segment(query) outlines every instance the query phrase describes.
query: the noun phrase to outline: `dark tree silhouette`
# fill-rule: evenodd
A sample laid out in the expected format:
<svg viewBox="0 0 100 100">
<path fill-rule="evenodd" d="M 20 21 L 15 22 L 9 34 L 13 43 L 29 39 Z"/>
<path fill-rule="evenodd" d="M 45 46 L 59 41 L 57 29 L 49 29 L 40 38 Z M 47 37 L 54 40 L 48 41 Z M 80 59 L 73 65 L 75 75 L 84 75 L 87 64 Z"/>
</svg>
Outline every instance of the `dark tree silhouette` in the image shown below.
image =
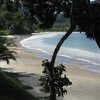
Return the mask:
<svg viewBox="0 0 100 100">
<path fill-rule="evenodd" d="M 56 16 L 61 12 L 63 12 L 65 17 L 70 19 L 70 27 L 68 31 L 66 33 L 61 39 L 58 43 L 56 47 L 52 56 L 52 58 L 50 62 L 48 60 L 44 61 L 43 62 L 43 66 L 45 66 L 46 72 L 44 72 L 48 74 L 50 88 L 51 92 L 50 99 L 52 100 L 56 100 L 56 86 L 55 82 L 58 80 L 54 77 L 55 75 L 57 70 L 55 66 L 54 67 L 57 54 L 64 41 L 68 38 L 75 29 L 76 28 L 78 28 L 81 33 L 83 31 L 87 37 L 87 38 L 94 39 L 96 42 L 99 48 L 100 48 L 100 13 L 100 4 L 99 0 L 95 0 L 95 2 L 91 2 L 90 0 L 19 0 L 15 0 L 13 1 L 17 1 L 13 3 L 17 3 L 17 6 L 21 8 L 23 6 L 27 12 L 27 15 L 31 16 L 34 22 L 39 22 L 40 24 L 40 28 L 48 28 L 52 27 L 52 26 L 56 20 Z M 58 92 L 62 91 L 60 87 L 60 85 L 58 91 Z M 69 83 L 70 83 L 70 81 L 66 81 Z M 58 77 L 60 75 L 59 73 Z M 61 81 L 60 79 L 59 81 Z"/>
</svg>

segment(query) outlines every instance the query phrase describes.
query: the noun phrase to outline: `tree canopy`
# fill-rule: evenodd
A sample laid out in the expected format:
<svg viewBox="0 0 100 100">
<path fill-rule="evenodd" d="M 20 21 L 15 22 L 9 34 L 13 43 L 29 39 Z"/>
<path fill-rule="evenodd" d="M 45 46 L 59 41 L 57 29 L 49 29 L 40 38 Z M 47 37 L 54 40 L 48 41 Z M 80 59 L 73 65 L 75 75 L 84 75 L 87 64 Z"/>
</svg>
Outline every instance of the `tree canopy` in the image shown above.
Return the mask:
<svg viewBox="0 0 100 100">
<path fill-rule="evenodd" d="M 14 0 L 12 3 L 12 0 L 5 0 L 6 2 L 5 1 L 6 8 L 10 11 L 14 11 L 14 7 L 15 9 L 14 5 L 18 6 L 17 7 L 17 10 L 21 11 L 25 14 L 32 17 L 32 21 L 37 22 L 39 23 L 41 28 L 48 28 L 52 27 L 52 26 L 56 20 L 56 17 L 59 13 L 64 11 L 66 7 L 69 8 L 70 4 L 70 0 L 56 0 L 58 1 L 54 0 L 28 0 L 30 1 L 26 0 Z M 68 12 L 66 13 L 70 12 L 68 8 Z M 12 10 L 11 8 L 12 6 Z"/>
<path fill-rule="evenodd" d="M 37 23 L 39 23 L 41 28 L 48 28 L 52 27 L 52 26 L 56 20 L 57 15 L 62 12 L 64 15 L 64 17 L 69 18 L 71 22 L 71 20 L 73 16 L 73 21 L 76 26 L 79 30 L 85 32 L 86 36 L 91 39 L 95 39 L 95 40 L 99 47 L 100 49 L 100 33 L 99 35 L 100 27 L 100 4 L 99 0 L 92 1 L 90 0 L 5 0 L 5 2 L 7 9 L 11 11 L 18 10 L 22 10 L 23 13 L 29 16 L 31 16 L 33 21 Z M 23 8 L 25 9 L 22 9 Z"/>
</svg>

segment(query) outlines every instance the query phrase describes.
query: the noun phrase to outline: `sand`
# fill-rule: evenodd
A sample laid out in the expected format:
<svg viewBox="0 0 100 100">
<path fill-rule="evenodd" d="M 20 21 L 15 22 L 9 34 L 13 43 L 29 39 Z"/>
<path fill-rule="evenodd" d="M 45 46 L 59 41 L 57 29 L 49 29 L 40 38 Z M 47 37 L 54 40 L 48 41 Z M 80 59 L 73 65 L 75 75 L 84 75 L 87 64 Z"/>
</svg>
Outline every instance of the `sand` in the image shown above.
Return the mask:
<svg viewBox="0 0 100 100">
<path fill-rule="evenodd" d="M 67 87 L 68 93 L 62 98 L 58 98 L 58 100 L 90 100 L 100 100 L 100 74 L 98 73 L 90 72 L 82 69 L 80 68 L 86 65 L 79 62 L 80 63 L 72 64 L 68 64 L 64 66 L 68 67 L 66 68 L 67 72 L 66 73 L 68 77 L 72 82 L 73 83 L 72 85 Z M 17 61 L 11 61 L 10 65 L 8 65 L 4 62 L 0 62 L 0 67 L 2 67 L 9 71 L 13 71 L 22 73 L 23 74 L 28 76 L 24 77 L 20 77 L 20 81 L 21 80 L 23 84 L 29 85 L 33 87 L 33 89 L 28 92 L 31 92 L 33 95 L 43 97 L 50 95 L 39 91 L 39 82 L 38 80 L 39 78 L 42 74 L 43 67 L 41 66 L 42 62 L 42 59 L 36 57 L 36 54 L 33 52 L 29 52 L 24 49 L 26 48 L 20 47 L 22 46 L 18 43 L 24 38 L 28 37 L 30 36 L 17 36 L 17 39 L 15 40 L 18 45 L 18 47 L 10 48 L 17 52 Z"/>
</svg>

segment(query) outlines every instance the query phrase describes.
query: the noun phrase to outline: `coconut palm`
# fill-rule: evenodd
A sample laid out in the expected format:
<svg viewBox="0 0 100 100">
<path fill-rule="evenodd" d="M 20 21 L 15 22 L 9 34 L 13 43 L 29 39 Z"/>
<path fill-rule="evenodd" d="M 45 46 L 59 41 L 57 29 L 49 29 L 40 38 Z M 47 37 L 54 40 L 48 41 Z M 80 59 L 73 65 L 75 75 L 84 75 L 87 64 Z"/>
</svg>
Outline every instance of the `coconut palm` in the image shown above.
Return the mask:
<svg viewBox="0 0 100 100">
<path fill-rule="evenodd" d="M 7 47 L 11 45 L 11 43 L 8 39 L 4 37 L 0 37 L 0 60 L 3 61 L 3 60 L 7 62 L 8 65 L 10 63 L 10 59 L 15 60 L 16 60 L 15 55 L 14 56 L 15 52 L 10 50 L 10 49 Z"/>
</svg>

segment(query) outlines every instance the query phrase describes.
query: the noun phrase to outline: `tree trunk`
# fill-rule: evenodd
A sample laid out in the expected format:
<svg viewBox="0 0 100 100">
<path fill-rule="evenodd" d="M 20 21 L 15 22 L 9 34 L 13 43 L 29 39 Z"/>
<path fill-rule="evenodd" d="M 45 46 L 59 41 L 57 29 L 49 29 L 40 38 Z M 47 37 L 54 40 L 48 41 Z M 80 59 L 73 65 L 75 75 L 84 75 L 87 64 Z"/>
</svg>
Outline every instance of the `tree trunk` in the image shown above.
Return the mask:
<svg viewBox="0 0 100 100">
<path fill-rule="evenodd" d="M 73 31 L 75 28 L 75 26 L 71 26 L 68 31 L 61 39 L 58 43 L 54 51 L 51 61 L 52 72 L 51 73 L 52 80 L 50 80 L 50 92 L 51 92 L 50 96 L 50 100 L 56 100 L 56 92 L 54 83 L 53 74 L 53 70 L 56 58 L 57 54 L 60 49 L 60 48 L 65 40 L 66 40 Z"/>
<path fill-rule="evenodd" d="M 57 54 L 59 52 L 60 48 L 65 40 L 67 39 L 74 30 L 76 27 L 74 20 L 74 16 L 75 18 L 74 13 L 75 10 L 72 9 L 75 9 L 76 6 L 74 5 L 78 5 L 76 3 L 77 0 L 73 0 L 71 11 L 70 20 L 71 26 L 66 34 L 61 38 L 56 47 L 53 53 L 52 58 L 50 63 L 52 64 L 50 64 L 52 69 L 51 75 L 50 86 L 51 92 L 50 96 L 50 100 L 56 100 L 56 92 L 54 82 L 53 76 L 54 66 Z"/>
<path fill-rule="evenodd" d="M 51 61 L 51 65 L 54 66 L 55 61 L 57 54 L 60 49 L 60 48 L 65 40 L 67 39 L 74 30 L 75 28 L 75 26 L 71 26 L 66 34 L 61 38 L 56 47 L 53 54 Z"/>
<path fill-rule="evenodd" d="M 50 100 L 56 100 L 56 92 L 54 82 L 52 79 L 50 82 L 50 87 L 51 91 L 50 89 L 51 92 L 50 96 Z"/>
<path fill-rule="evenodd" d="M 75 18 L 75 15 L 76 9 L 78 5 L 79 0 L 78 2 L 78 0 L 72 0 L 72 5 L 70 13 L 70 23 L 71 25 L 69 29 L 66 33 L 60 40 L 57 45 L 53 53 L 53 55 L 51 61 L 51 65 L 54 66 L 56 57 L 59 50 L 63 43 L 69 36 L 74 30 L 76 27 L 75 20 L 74 22 Z"/>
</svg>

